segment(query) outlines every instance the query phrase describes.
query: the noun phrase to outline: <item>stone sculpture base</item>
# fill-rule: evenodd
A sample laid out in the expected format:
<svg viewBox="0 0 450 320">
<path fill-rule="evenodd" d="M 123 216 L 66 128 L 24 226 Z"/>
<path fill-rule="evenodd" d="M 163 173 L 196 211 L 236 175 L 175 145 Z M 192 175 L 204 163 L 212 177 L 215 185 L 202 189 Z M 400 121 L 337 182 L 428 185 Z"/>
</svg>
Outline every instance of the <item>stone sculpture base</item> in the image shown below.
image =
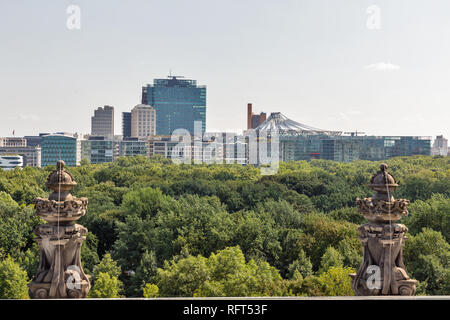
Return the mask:
<svg viewBox="0 0 450 320">
<path fill-rule="evenodd" d="M 408 230 L 406 226 L 402 224 L 372 223 L 368 223 L 359 227 L 360 238 L 363 245 L 364 253 L 364 260 L 357 273 L 352 275 L 352 287 L 356 295 L 364 296 L 373 295 L 405 295 L 410 296 L 415 294 L 417 281 L 409 278 L 402 257 L 402 248 L 406 239 L 405 234 Z"/>
<path fill-rule="evenodd" d="M 37 236 L 36 240 L 41 249 L 40 254 L 40 262 L 38 271 L 34 279 L 29 285 L 29 292 L 30 298 L 44 299 L 47 298 L 85 298 L 89 292 L 90 286 L 89 279 L 84 273 L 81 264 L 81 246 L 87 232 L 86 228 L 77 224 L 61 226 L 47 224 L 41 225 L 35 230 Z"/>
</svg>

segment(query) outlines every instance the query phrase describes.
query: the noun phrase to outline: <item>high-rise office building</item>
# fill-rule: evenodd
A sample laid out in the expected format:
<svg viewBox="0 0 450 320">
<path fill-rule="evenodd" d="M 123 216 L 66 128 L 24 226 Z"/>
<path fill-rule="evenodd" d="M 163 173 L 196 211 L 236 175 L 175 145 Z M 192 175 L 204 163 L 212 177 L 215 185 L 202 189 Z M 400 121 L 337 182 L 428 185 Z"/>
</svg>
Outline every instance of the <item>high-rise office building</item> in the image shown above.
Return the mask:
<svg viewBox="0 0 450 320">
<path fill-rule="evenodd" d="M 156 134 L 156 113 L 155 109 L 148 105 L 141 104 L 134 107 L 131 112 L 131 137 L 140 138 L 144 138 L 152 136 Z"/>
<path fill-rule="evenodd" d="M 170 76 L 168 79 L 154 79 L 153 85 L 149 84 L 142 89 L 142 103 L 152 106 L 156 111 L 156 135 L 171 135 L 175 129 L 187 129 L 193 136 L 194 132 L 194 121 L 201 121 L 202 125 L 202 132 L 205 132 L 206 126 L 206 86 L 198 86 L 196 80 L 179 79 L 183 77 Z"/>
<path fill-rule="evenodd" d="M 43 167 L 50 165 L 55 165 L 58 160 L 64 160 L 67 166 L 76 166 L 80 164 L 81 158 L 81 142 L 76 135 L 73 135 L 65 133 L 55 134 L 47 135 L 42 137 L 42 158 L 41 163 Z"/>
<path fill-rule="evenodd" d="M 123 112 L 122 115 L 122 135 L 124 138 L 131 137 L 131 112 Z"/>
<path fill-rule="evenodd" d="M 91 119 L 91 134 L 101 136 L 114 136 L 114 108 L 111 106 L 105 106 L 103 108 L 99 107 L 96 111 L 95 109 L 94 115 Z"/>
</svg>

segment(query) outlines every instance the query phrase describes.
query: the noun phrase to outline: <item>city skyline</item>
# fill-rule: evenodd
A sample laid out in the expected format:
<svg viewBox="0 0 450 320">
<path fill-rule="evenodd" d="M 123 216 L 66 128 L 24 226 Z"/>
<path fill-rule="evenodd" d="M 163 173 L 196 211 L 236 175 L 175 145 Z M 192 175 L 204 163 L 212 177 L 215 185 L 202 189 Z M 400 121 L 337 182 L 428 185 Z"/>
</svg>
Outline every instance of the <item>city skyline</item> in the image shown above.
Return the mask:
<svg viewBox="0 0 450 320">
<path fill-rule="evenodd" d="M 0 119 L 0 136 L 21 136 L 60 131 L 89 133 L 92 113 L 97 106 L 113 105 L 118 116 L 140 103 L 141 87 L 170 73 L 185 76 L 208 86 L 206 131 L 239 131 L 247 128 L 246 107 L 251 102 L 255 112 L 281 112 L 296 121 L 327 130 L 360 131 L 370 135 L 450 136 L 448 107 L 450 96 L 446 86 L 450 79 L 449 43 L 442 41 L 450 32 L 450 24 L 445 13 L 450 4 L 444 1 L 434 1 L 426 5 L 417 1 L 350 1 L 338 4 L 331 1 L 259 1 L 216 3 L 196 1 L 188 5 L 180 1 L 154 2 L 135 1 L 133 7 L 117 2 L 62 1 L 58 3 L 0 2 L 0 10 L 4 15 L 0 22 L 0 38 L 3 42 L 0 63 L 3 75 L 0 79 L 2 115 Z M 80 30 L 69 30 L 66 25 L 68 17 L 67 8 L 73 4 L 79 6 L 81 13 Z M 373 5 L 379 6 L 381 21 L 380 29 L 370 29 L 367 23 L 372 14 L 368 8 Z M 121 117 L 117 116 L 115 122 L 116 134 L 120 134 Z M 59 122 L 69 116 L 73 121 L 64 125 Z M 152 41 L 142 41 L 146 36 Z M 184 10 L 171 10 L 176 7 Z"/>
</svg>

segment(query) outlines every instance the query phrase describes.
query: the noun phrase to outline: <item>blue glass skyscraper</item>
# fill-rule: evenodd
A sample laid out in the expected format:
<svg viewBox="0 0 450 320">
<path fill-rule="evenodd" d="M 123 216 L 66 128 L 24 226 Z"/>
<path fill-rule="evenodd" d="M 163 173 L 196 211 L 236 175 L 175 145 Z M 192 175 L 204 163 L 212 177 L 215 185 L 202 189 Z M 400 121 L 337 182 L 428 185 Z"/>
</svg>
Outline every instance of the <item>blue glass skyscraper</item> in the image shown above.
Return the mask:
<svg viewBox="0 0 450 320">
<path fill-rule="evenodd" d="M 194 121 L 202 121 L 202 132 L 205 132 L 206 124 L 206 86 L 198 86 L 196 80 L 178 79 L 182 77 L 170 76 L 166 79 L 154 79 L 153 85 L 144 86 L 142 90 L 142 104 L 151 105 L 156 111 L 156 135 L 171 135 L 174 130 L 179 129 L 187 129 L 193 136 L 194 132 Z"/>
</svg>

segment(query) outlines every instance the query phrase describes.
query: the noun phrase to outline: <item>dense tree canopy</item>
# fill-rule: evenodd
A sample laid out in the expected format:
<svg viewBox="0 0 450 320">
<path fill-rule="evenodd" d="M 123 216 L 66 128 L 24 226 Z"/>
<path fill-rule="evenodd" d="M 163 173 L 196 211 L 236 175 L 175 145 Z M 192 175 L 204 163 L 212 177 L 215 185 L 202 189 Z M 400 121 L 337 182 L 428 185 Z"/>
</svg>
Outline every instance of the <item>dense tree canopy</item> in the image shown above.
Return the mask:
<svg viewBox="0 0 450 320">
<path fill-rule="evenodd" d="M 344 163 L 322 160 L 281 163 L 278 174 L 264 177 L 256 167 L 239 165 L 173 164 L 170 160 L 159 157 L 149 159 L 139 156 L 118 158 L 115 162 L 95 165 L 84 163 L 80 166 L 67 168 L 74 176 L 78 184 L 73 191 L 74 196 L 90 198 L 87 214 L 78 221 L 90 230 L 82 248 L 82 259 L 85 272 L 91 275 L 93 286 L 91 297 L 148 296 L 311 295 L 351 295 L 349 272 L 359 267 L 362 259 L 362 248 L 356 228 L 366 220 L 356 211 L 355 198 L 371 196 L 372 192 L 367 185 L 380 163 L 367 161 Z M 394 197 L 410 199 L 409 216 L 399 221 L 409 227 L 409 237 L 404 248 L 404 259 L 410 275 L 420 281 L 419 294 L 450 294 L 449 256 L 450 216 L 450 157 L 413 156 L 393 158 L 385 161 L 399 184 Z M 34 215 L 33 201 L 34 197 L 47 197 L 50 191 L 45 187 L 46 178 L 55 166 L 43 168 L 30 168 L 0 171 L 0 262 L 18 274 L 17 282 L 20 289 L 36 271 L 39 258 L 39 248 L 34 242 L 32 230 L 43 221 Z"/>
</svg>

